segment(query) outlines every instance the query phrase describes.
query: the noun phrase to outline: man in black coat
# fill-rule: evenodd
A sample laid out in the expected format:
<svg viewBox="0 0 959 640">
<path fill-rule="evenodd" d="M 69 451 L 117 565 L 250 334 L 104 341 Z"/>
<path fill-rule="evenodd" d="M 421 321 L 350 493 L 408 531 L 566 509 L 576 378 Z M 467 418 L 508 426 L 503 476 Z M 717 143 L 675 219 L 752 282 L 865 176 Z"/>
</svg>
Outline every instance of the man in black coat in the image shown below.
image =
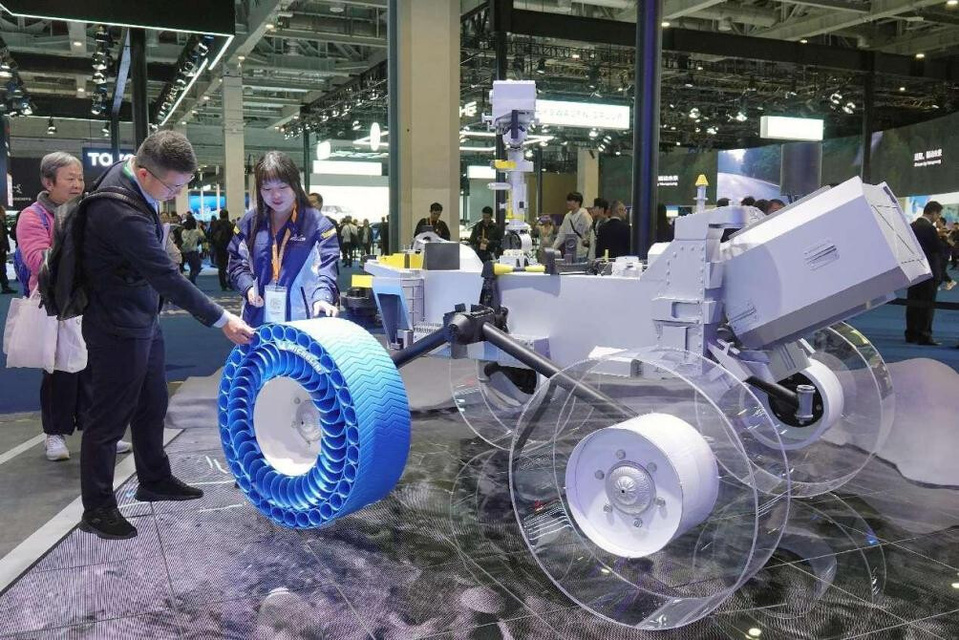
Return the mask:
<svg viewBox="0 0 959 640">
<path fill-rule="evenodd" d="M 941 215 L 942 205 L 935 201 L 929 201 L 924 208 L 923 215 L 910 225 L 929 263 L 932 275 L 930 279 L 909 287 L 907 296 L 906 323 L 905 338 L 908 343 L 936 346 L 940 344 L 932 339 L 932 329 L 936 297 L 942 271 L 942 253 L 940 240 L 936 227 L 936 221 Z"/>
<path fill-rule="evenodd" d="M 429 217 L 420 219 L 417 224 L 414 231 L 414 237 L 431 228 L 433 232 L 446 241 L 451 239 L 450 229 L 444 221 L 440 219 L 443 209 L 441 204 L 435 202 L 430 205 L 430 212 Z"/>
<path fill-rule="evenodd" d="M 471 232 L 469 243 L 483 262 L 495 260 L 499 254 L 502 241 L 502 234 L 499 228 L 493 220 L 493 209 L 488 206 L 482 209 L 482 220 L 474 226 Z"/>
<path fill-rule="evenodd" d="M 129 424 L 139 484 L 135 497 L 141 501 L 186 500 L 202 497 L 202 492 L 173 477 L 163 446 L 163 427 L 168 402 L 163 335 L 157 318 L 165 297 L 206 325 L 221 328 L 226 337 L 236 344 L 247 344 L 254 333 L 247 324 L 210 300 L 184 277 L 170 259 L 162 243 L 163 231 L 157 212 L 158 202 L 173 199 L 190 182 L 197 165 L 192 146 L 182 134 L 161 130 L 145 139 L 134 158 L 113 165 L 94 186 L 96 191 L 108 188 L 123 190 L 134 204 L 103 199 L 88 204 L 81 260 L 89 301 L 83 315 L 83 333 L 87 346 L 93 388 L 91 402 L 81 442 L 81 491 L 84 508 L 81 529 L 108 539 L 125 539 L 137 535 L 137 530 L 119 513 L 113 491 L 116 444 Z"/>
<path fill-rule="evenodd" d="M 614 202 L 609 211 L 609 219 L 598 228 L 596 250 L 596 258 L 603 258 L 608 253 L 609 260 L 613 261 L 618 257 L 630 254 L 630 227 L 625 221 L 625 206 L 620 202 Z"/>
</svg>

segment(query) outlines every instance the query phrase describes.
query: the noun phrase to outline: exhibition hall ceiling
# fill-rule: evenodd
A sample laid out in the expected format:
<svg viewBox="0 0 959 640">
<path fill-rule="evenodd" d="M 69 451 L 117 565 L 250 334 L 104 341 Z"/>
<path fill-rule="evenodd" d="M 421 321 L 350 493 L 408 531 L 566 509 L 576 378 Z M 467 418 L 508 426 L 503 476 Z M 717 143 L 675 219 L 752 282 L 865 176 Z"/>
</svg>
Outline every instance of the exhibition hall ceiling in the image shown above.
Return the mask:
<svg viewBox="0 0 959 640">
<path fill-rule="evenodd" d="M 877 72 L 875 129 L 884 129 L 929 119 L 959 109 L 952 58 L 959 50 L 959 0 L 663 0 L 662 144 L 668 146 L 731 148 L 756 144 L 762 114 L 786 114 L 825 118 L 827 138 L 855 134 L 861 130 L 864 72 L 845 64 L 832 65 L 822 52 L 871 52 L 910 61 L 903 73 Z M 223 63 L 196 71 L 198 35 L 168 31 L 148 31 L 150 114 L 171 123 L 219 124 L 222 110 L 218 80 L 225 66 L 237 65 L 242 72 L 246 126 L 298 134 L 306 123 L 321 136 L 348 139 L 386 119 L 386 0 L 321 1 L 311 0 L 236 0 L 236 36 L 228 42 L 209 42 L 212 48 L 224 47 Z M 633 50 L 621 37 L 603 38 L 604 25 L 631 27 L 636 18 L 636 0 L 514 0 L 513 10 L 541 15 L 542 34 L 510 34 L 507 45 L 508 77 L 537 80 L 543 98 L 625 104 L 632 100 Z M 0 59 L 0 77 L 8 63 L 15 72 L 6 84 L 9 110 L 11 96 L 29 96 L 34 116 L 94 118 L 100 70 L 109 83 L 118 55 L 123 28 L 1 15 L 0 34 L 6 46 Z M 464 105 L 476 101 L 475 111 L 465 111 L 463 126 L 477 125 L 490 87 L 495 56 L 486 1 L 463 0 L 461 97 Z M 556 142 L 589 140 L 587 130 L 555 130 Z M 190 85 L 185 97 L 163 110 L 164 99 L 178 82 Z M 607 150 L 619 152 L 631 145 L 629 134 L 612 134 Z M 698 35 L 711 47 L 688 46 L 689 34 Z M 106 54 L 107 69 L 97 69 L 97 56 Z"/>
</svg>

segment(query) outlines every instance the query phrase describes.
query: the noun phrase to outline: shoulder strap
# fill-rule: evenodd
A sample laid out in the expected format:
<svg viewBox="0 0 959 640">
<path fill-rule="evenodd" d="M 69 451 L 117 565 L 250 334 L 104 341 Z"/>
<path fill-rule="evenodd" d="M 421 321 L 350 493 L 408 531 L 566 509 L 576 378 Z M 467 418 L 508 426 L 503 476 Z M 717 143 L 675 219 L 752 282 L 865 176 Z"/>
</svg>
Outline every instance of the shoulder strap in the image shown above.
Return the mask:
<svg viewBox="0 0 959 640">
<path fill-rule="evenodd" d="M 152 217 L 157 215 L 157 212 L 147 207 L 145 202 L 130 191 L 122 187 L 105 187 L 87 195 L 81 202 L 85 204 L 91 201 L 104 199 L 123 202 L 136 209 L 140 212 L 148 214 Z"/>
</svg>

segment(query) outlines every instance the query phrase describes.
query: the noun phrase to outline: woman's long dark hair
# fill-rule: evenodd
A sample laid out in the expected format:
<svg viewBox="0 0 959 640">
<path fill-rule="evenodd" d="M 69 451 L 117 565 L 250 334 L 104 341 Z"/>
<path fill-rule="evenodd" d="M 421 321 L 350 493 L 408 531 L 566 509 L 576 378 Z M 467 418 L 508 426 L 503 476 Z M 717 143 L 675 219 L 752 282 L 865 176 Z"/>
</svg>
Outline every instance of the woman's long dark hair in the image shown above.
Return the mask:
<svg viewBox="0 0 959 640">
<path fill-rule="evenodd" d="M 252 230 L 248 242 L 251 258 L 253 254 L 253 241 L 261 225 L 265 225 L 271 210 L 262 198 L 261 187 L 266 181 L 279 181 L 289 185 L 295 193 L 296 208 L 301 212 L 312 207 L 302 186 L 299 170 L 291 158 L 282 152 L 269 151 L 255 165 L 254 172 L 256 191 L 256 211 Z"/>
</svg>

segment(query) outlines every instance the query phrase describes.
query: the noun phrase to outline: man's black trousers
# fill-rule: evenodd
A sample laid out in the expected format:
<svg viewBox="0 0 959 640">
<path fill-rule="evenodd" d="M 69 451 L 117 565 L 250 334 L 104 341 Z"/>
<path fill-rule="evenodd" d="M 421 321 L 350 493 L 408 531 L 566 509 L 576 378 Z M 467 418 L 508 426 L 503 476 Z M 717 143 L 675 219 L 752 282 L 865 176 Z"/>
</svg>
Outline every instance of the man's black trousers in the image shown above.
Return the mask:
<svg viewBox="0 0 959 640">
<path fill-rule="evenodd" d="M 171 476 L 169 461 L 163 449 L 163 426 L 168 402 L 163 335 L 158 326 L 152 338 L 144 339 L 125 338 L 106 334 L 84 321 L 83 332 L 87 345 L 92 387 L 91 404 L 84 423 L 81 446 L 81 491 L 84 508 L 88 510 L 116 504 L 113 489 L 114 471 L 116 460 L 116 444 L 130 425 L 137 476 L 141 485 L 152 485 Z"/>
<path fill-rule="evenodd" d="M 921 342 L 931 340 L 932 336 L 933 322 L 938 285 L 937 278 L 931 278 L 908 288 L 907 299 L 910 303 L 919 303 L 906 306 L 906 326 L 905 335 L 906 339 Z"/>
</svg>

